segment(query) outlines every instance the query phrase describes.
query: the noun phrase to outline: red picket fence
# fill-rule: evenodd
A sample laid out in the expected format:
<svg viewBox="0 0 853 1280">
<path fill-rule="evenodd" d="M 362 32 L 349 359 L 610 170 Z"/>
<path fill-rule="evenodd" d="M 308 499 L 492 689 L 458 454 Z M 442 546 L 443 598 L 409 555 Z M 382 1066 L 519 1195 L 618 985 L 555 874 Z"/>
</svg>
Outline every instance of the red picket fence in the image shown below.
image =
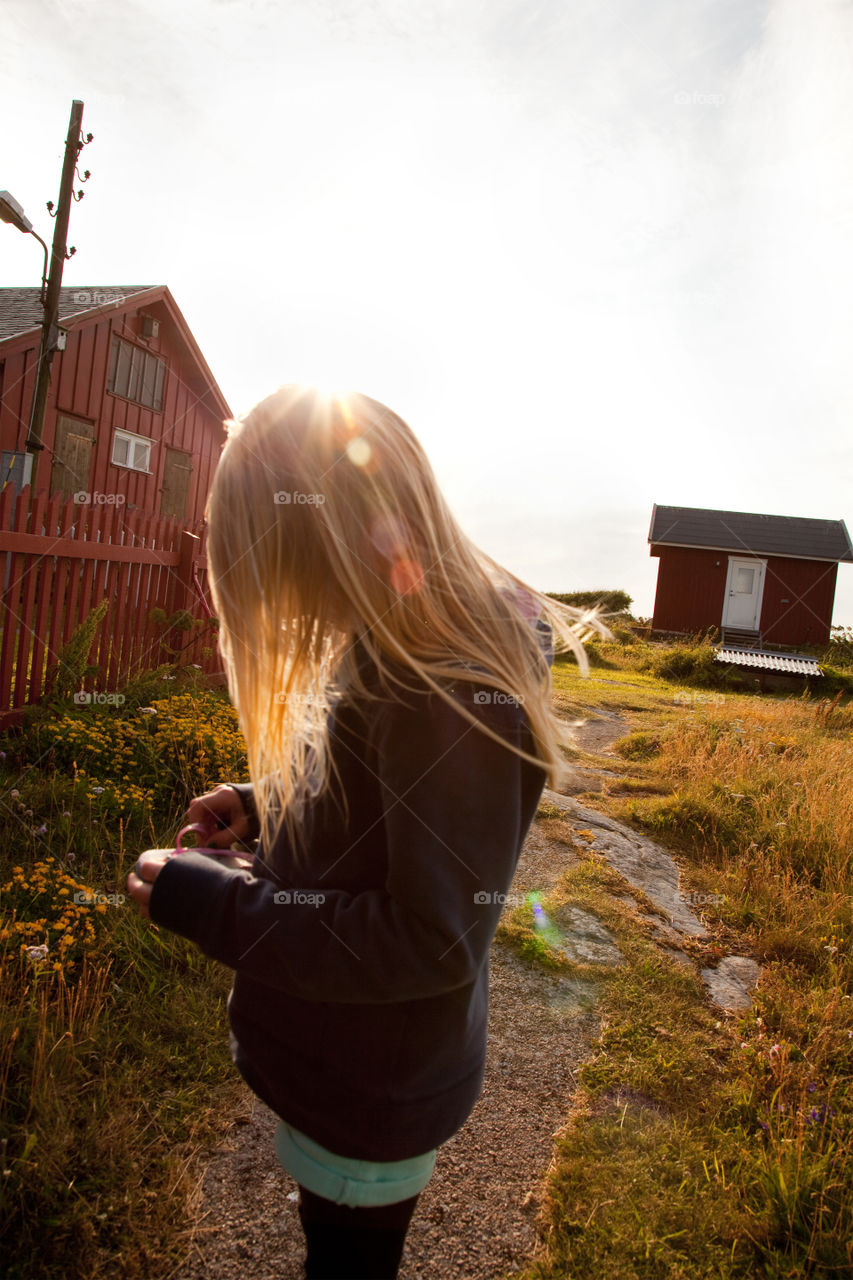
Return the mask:
<svg viewBox="0 0 853 1280">
<path fill-rule="evenodd" d="M 19 719 L 22 706 L 40 700 L 60 650 L 93 609 L 106 598 L 110 605 L 96 632 L 88 660 L 99 672 L 84 684 L 102 693 L 119 688 L 134 675 L 167 662 L 196 663 L 210 676 L 223 674 L 206 586 L 206 530 L 202 523 L 190 527 L 171 517 L 154 516 L 113 505 L 82 505 L 61 495 L 31 494 L 28 486 L 16 493 L 9 484 L 0 494 L 0 570 L 3 574 L 3 601 L 0 621 L 0 726 Z M 170 618 L 181 609 L 206 625 L 186 631 L 151 621 L 150 612 L 159 607 Z"/>
</svg>

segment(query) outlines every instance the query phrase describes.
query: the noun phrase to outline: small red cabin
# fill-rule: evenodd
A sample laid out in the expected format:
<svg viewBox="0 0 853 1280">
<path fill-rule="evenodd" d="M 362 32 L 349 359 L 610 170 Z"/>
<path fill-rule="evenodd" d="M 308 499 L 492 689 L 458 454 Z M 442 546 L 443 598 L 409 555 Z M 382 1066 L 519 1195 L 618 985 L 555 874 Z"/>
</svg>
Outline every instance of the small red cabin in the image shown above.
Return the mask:
<svg viewBox="0 0 853 1280">
<path fill-rule="evenodd" d="M 844 521 L 654 505 L 649 535 L 650 555 L 660 557 L 652 632 L 687 634 L 718 627 L 725 643 L 798 647 L 829 642 L 838 562 L 853 562 L 853 547 Z"/>
<path fill-rule="evenodd" d="M 0 288 L 0 487 L 60 493 L 91 504 L 121 504 L 123 510 L 170 516 L 190 525 L 201 521 L 213 475 L 226 437 L 223 423 L 231 411 L 168 288 L 132 286 L 98 287 L 63 287 L 60 292 L 58 332 L 40 448 L 27 445 L 41 335 L 42 310 L 38 288 Z"/>
</svg>

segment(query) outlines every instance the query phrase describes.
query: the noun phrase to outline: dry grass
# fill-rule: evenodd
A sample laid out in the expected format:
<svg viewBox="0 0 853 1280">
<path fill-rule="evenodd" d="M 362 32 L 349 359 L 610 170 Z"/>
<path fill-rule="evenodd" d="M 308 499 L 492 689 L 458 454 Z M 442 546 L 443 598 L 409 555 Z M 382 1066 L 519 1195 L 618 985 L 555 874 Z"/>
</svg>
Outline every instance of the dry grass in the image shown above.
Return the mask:
<svg viewBox="0 0 853 1280">
<path fill-rule="evenodd" d="M 194 1152 L 218 1128 L 236 1078 L 229 1058 L 225 1004 L 231 977 L 184 940 L 149 927 L 126 895 L 125 877 L 142 848 L 168 843 L 191 794 L 208 783 L 239 776 L 245 761 L 233 711 L 221 697 L 197 691 L 169 696 L 169 685 L 148 688 L 158 715 L 141 715 L 130 698 L 126 709 L 100 713 L 67 707 L 2 740 L 5 821 L 0 832 L 0 1247 L 6 1280 L 72 1280 L 164 1274 L 175 1251 L 175 1201 L 192 1192 Z"/>
<path fill-rule="evenodd" d="M 720 694 L 710 697 L 659 684 L 656 698 L 651 687 L 621 752 L 647 784 L 665 789 L 665 795 L 601 798 L 611 813 L 635 822 L 675 852 L 681 867 L 683 888 L 715 896 L 705 921 L 719 953 L 752 954 L 763 966 L 753 1008 L 741 1016 L 712 1012 L 688 975 L 612 917 L 609 921 L 631 963 L 608 979 L 602 997 L 604 1027 L 595 1057 L 587 1065 L 549 1176 L 543 1254 L 517 1276 L 530 1280 L 597 1274 L 620 1280 L 642 1277 L 788 1277 L 853 1275 L 853 963 L 850 946 L 853 833 L 853 707 L 849 702 Z M 614 696 L 635 677 L 625 670 L 612 688 Z"/>
</svg>

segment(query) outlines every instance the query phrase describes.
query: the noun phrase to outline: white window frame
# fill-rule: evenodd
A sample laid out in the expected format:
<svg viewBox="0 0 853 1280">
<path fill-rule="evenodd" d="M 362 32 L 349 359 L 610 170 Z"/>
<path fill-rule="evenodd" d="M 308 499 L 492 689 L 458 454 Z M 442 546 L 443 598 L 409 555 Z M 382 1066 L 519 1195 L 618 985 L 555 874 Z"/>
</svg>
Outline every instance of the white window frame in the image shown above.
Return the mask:
<svg viewBox="0 0 853 1280">
<path fill-rule="evenodd" d="M 114 429 L 111 453 L 111 465 L 152 475 L 150 464 L 153 440 L 117 427 Z M 115 458 L 116 445 L 121 439 L 128 444 L 128 454 L 130 461 L 120 461 Z M 139 466 L 135 464 L 136 447 L 141 444 L 145 446 L 144 466 Z"/>
</svg>

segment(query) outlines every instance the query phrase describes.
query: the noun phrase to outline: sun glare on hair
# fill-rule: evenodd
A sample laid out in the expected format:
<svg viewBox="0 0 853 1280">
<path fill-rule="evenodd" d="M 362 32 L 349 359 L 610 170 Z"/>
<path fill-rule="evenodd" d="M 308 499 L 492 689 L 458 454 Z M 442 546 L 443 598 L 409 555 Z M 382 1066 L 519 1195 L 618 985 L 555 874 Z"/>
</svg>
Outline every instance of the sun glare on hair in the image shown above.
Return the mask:
<svg viewBox="0 0 853 1280">
<path fill-rule="evenodd" d="M 375 462 L 372 448 L 364 436 L 362 428 L 357 419 L 346 392 L 334 390 L 314 384 L 313 390 L 317 394 L 324 409 L 332 437 L 336 445 L 355 467 L 372 470 Z"/>
<path fill-rule="evenodd" d="M 362 467 L 366 466 L 370 460 L 372 453 L 371 447 L 365 439 L 359 436 L 348 442 L 345 450 L 348 457 L 354 465 Z"/>
</svg>

